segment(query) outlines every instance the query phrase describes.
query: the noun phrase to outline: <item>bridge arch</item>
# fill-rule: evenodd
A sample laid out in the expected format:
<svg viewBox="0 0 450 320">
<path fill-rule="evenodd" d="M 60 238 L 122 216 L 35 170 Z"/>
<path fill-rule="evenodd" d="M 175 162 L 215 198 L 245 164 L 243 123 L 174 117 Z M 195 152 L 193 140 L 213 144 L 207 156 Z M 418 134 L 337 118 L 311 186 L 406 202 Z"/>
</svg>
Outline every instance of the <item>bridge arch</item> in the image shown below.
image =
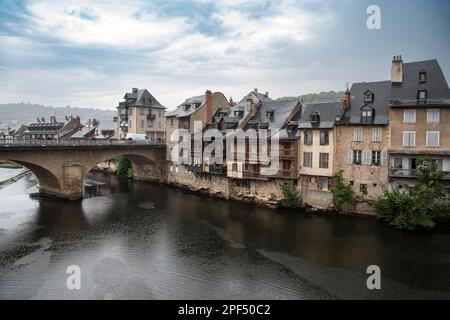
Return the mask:
<svg viewBox="0 0 450 320">
<path fill-rule="evenodd" d="M 18 164 L 30 170 L 38 180 L 39 188 L 42 192 L 52 194 L 59 191 L 62 187 L 62 183 L 54 173 L 46 168 L 40 165 L 25 161 L 12 158 L 10 158 L 4 160 L 7 160 Z"/>
</svg>

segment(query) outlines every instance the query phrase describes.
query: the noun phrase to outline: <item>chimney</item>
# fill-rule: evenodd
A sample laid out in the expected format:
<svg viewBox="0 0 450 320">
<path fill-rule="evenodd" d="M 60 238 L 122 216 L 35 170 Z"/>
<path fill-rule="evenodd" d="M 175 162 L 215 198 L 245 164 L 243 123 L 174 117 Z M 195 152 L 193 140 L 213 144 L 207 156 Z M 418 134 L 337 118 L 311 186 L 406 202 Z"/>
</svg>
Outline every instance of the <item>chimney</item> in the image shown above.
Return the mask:
<svg viewBox="0 0 450 320">
<path fill-rule="evenodd" d="M 42 124 L 43 123 L 45 123 L 45 118 L 43 116 L 41 119 Z"/>
<path fill-rule="evenodd" d="M 50 123 L 55 124 L 56 122 L 56 117 L 55 116 L 51 116 L 50 119 Z"/>
<path fill-rule="evenodd" d="M 348 86 L 347 84 L 347 88 L 344 95 L 343 106 L 344 112 L 350 109 L 351 105 L 351 94 L 349 90 Z"/>
<path fill-rule="evenodd" d="M 232 107 L 235 105 L 232 97 L 230 97 L 229 100 L 229 106 Z"/>
<path fill-rule="evenodd" d="M 265 97 L 268 98 L 269 96 L 269 92 L 266 91 L 265 93 Z"/>
<path fill-rule="evenodd" d="M 137 93 L 138 92 L 138 88 L 132 88 L 132 93 Z"/>
<path fill-rule="evenodd" d="M 209 90 L 208 89 L 205 93 L 206 112 L 206 121 L 208 121 L 212 118 L 213 114 L 213 101 L 212 92 Z"/>
<path fill-rule="evenodd" d="M 246 101 L 246 109 L 245 107 L 246 113 L 250 113 L 253 108 L 253 104 L 254 104 L 253 100 L 251 98 L 247 98 Z"/>
<path fill-rule="evenodd" d="M 402 83 L 403 81 L 403 62 L 401 54 L 393 57 L 392 65 L 391 70 L 391 81 L 394 83 Z"/>
<path fill-rule="evenodd" d="M 254 93 L 258 93 L 258 89 L 256 87 L 254 90 Z"/>
</svg>

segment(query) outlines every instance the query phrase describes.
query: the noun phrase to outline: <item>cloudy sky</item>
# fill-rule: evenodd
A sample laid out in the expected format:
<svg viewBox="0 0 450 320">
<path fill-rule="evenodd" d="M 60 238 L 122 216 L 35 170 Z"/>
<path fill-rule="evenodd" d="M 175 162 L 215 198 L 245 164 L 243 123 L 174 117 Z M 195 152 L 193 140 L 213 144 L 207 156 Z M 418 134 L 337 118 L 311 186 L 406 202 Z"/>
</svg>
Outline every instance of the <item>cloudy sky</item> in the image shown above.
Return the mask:
<svg viewBox="0 0 450 320">
<path fill-rule="evenodd" d="M 80 1 L 40 0 L 21 1 L 0 0 L 0 103 L 23 101 L 56 106 L 73 106 L 112 109 L 132 87 L 146 88 L 170 110 L 190 96 L 204 93 L 206 89 L 223 92 L 227 96 L 237 100 L 254 88 L 269 92 L 272 97 L 291 96 L 314 92 L 344 89 L 347 82 L 382 80 L 389 78 L 392 55 L 402 54 L 405 61 L 438 59 L 446 75 L 450 80 L 450 1 L 446 0 L 323 0 L 240 0 L 144 1 L 140 0 Z M 367 6 L 377 4 L 381 10 L 381 30 L 369 30 L 366 25 Z"/>
</svg>

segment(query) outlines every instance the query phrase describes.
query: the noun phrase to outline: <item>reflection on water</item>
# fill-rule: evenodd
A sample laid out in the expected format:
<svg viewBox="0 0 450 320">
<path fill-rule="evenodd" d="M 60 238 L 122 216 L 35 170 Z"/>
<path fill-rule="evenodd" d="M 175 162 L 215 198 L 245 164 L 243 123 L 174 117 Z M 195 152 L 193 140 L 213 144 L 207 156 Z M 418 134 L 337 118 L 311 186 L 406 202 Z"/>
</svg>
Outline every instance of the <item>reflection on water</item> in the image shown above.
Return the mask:
<svg viewBox="0 0 450 320">
<path fill-rule="evenodd" d="M 414 234 L 395 231 L 374 221 L 340 216 L 317 216 L 285 211 L 273 211 L 248 205 L 201 197 L 156 184 L 149 184 L 121 182 L 112 176 L 96 174 L 89 178 L 104 183 L 97 196 L 75 203 L 30 199 L 28 195 L 35 187 L 32 180 L 23 179 L 0 192 L 0 298 L 51 299 L 318 299 L 361 298 L 450 298 L 450 235 L 445 233 Z M 373 264 L 380 265 L 382 272 L 382 290 L 374 292 L 366 289 L 366 267 Z M 81 290 L 66 290 L 66 267 L 77 264 L 82 269 Z"/>
</svg>

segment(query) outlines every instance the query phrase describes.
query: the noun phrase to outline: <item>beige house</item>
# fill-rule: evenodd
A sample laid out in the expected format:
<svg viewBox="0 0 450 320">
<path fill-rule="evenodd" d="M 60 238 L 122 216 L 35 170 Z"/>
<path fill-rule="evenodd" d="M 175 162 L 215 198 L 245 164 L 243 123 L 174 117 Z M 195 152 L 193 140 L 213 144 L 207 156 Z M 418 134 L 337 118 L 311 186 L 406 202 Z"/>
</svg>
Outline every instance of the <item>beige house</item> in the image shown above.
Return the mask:
<svg viewBox="0 0 450 320">
<path fill-rule="evenodd" d="M 390 100 L 390 127 L 391 145 L 389 151 L 389 178 L 391 186 L 407 192 L 417 183 L 418 159 L 425 159 L 436 166 L 443 175 L 444 184 L 449 191 L 450 189 L 450 92 L 447 82 L 437 61 L 433 60 L 407 63 L 403 63 L 400 55 L 393 58 L 392 69 L 392 90 Z"/>
<path fill-rule="evenodd" d="M 298 147 L 298 159 L 300 178 L 298 184 L 301 194 L 303 200 L 309 204 L 318 207 L 326 208 L 332 205 L 332 195 L 331 191 L 335 172 L 334 167 L 336 142 L 334 125 L 336 117 L 342 110 L 342 103 L 321 103 L 304 105 L 302 115 L 298 127 L 300 131 Z"/>
<path fill-rule="evenodd" d="M 351 185 L 356 195 L 363 199 L 374 199 L 383 192 L 383 187 L 388 185 L 388 169 L 387 152 L 389 145 L 389 126 L 388 105 L 391 86 L 390 80 L 389 81 L 354 83 L 350 90 L 346 90 L 343 106 L 343 113 L 336 123 L 336 138 L 337 142 L 335 168 L 337 174 L 342 170 L 345 181 Z"/>
<path fill-rule="evenodd" d="M 128 134 L 145 134 L 150 141 L 161 141 L 165 139 L 165 112 L 166 108 L 159 103 L 149 92 L 147 89 L 141 89 L 133 88 L 131 93 L 126 93 L 124 97 L 124 101 L 119 103 L 118 110 L 119 128 L 119 139 L 125 139 Z"/>
</svg>

